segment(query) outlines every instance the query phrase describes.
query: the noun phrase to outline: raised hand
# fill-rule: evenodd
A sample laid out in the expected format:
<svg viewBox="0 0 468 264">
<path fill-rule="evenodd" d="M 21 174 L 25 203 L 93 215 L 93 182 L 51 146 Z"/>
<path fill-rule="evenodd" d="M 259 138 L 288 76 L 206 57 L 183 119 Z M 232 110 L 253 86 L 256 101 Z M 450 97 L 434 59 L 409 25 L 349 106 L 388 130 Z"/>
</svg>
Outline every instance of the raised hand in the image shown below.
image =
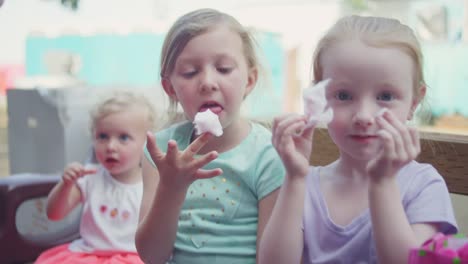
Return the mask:
<svg viewBox="0 0 468 264">
<path fill-rule="evenodd" d="M 376 117 L 376 122 L 382 129 L 376 134 L 380 137 L 382 144 L 381 149 L 374 159 L 370 160 L 367 166 L 367 170 L 372 180 L 379 180 L 391 177 L 395 177 L 398 171 L 404 166 L 416 158 L 420 152 L 420 143 L 418 131 L 414 128 L 408 126 L 400 121 L 389 111 L 385 111 L 383 114 Z"/>
<path fill-rule="evenodd" d="M 98 171 L 95 169 L 87 168 L 81 164 L 76 162 L 69 164 L 64 171 L 62 178 L 65 185 L 69 185 L 72 184 L 81 177 L 82 177 L 89 174 L 94 174 Z"/>
<path fill-rule="evenodd" d="M 152 160 L 156 164 L 160 177 L 160 183 L 158 184 L 177 190 L 185 190 L 194 180 L 214 177 L 222 174 L 222 170 L 220 169 L 205 170 L 201 168 L 218 157 L 218 152 L 213 151 L 195 158 L 197 154 L 203 147 L 213 136 L 209 133 L 205 133 L 197 138 L 184 150 L 179 150 L 177 144 L 174 140 L 170 140 L 168 143 L 167 153 L 163 153 L 156 145 L 154 135 L 147 133 L 147 147 Z"/>
<path fill-rule="evenodd" d="M 272 134 L 272 142 L 279 155 L 283 162 L 289 177 L 305 177 L 309 169 L 309 160 L 312 148 L 312 139 L 314 128 L 313 126 L 307 126 L 306 116 L 294 114 L 287 114 L 275 118 L 273 123 Z"/>
</svg>

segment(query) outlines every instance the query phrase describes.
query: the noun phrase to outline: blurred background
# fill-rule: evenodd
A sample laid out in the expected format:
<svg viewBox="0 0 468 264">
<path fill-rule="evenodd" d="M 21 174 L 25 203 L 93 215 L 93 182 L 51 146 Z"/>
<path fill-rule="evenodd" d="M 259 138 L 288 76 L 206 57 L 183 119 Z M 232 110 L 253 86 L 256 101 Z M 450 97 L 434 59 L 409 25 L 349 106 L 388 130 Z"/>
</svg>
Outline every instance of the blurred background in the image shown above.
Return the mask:
<svg viewBox="0 0 468 264">
<path fill-rule="evenodd" d="M 394 17 L 411 26 L 420 38 L 425 54 L 424 69 L 429 87 L 424 117 L 418 120 L 419 126 L 429 129 L 460 134 L 468 133 L 468 105 L 465 101 L 468 97 L 468 0 L 229 0 L 169 0 L 4 0 L 0 10 L 0 108 L 0 176 L 23 172 L 57 172 L 70 160 L 82 158 L 88 150 L 86 136 L 86 107 L 98 93 L 114 87 L 129 87 L 146 91 L 153 96 L 160 112 L 164 112 L 166 105 L 158 79 L 160 51 L 165 33 L 177 17 L 189 11 L 203 7 L 216 8 L 232 15 L 255 32 L 267 75 L 248 100 L 243 112 L 251 117 L 265 119 L 286 111 L 302 112 L 301 92 L 310 82 L 312 52 L 318 39 L 341 16 L 351 14 L 374 15 Z M 38 162 L 37 154 L 49 152 L 49 160 Z"/>
<path fill-rule="evenodd" d="M 421 42 L 424 55 L 424 70 L 428 87 L 426 100 L 414 123 L 424 130 L 468 136 L 468 30 L 468 0 L 196 0 L 0 0 L 0 179 L 7 181 L 16 178 L 4 176 L 23 174 L 52 174 L 58 177 L 66 164 L 72 161 L 85 161 L 90 157 L 91 145 L 88 129 L 88 108 L 100 94 L 115 88 L 138 89 L 149 96 L 163 119 L 167 104 L 158 78 L 160 51 L 165 34 L 176 18 L 192 10 L 205 7 L 215 8 L 230 14 L 254 32 L 265 71 L 265 76 L 248 99 L 243 110 L 247 116 L 258 119 L 267 119 L 284 112 L 302 112 L 302 91 L 311 81 L 311 65 L 312 53 L 319 38 L 340 17 L 351 14 L 386 16 L 396 18 L 413 28 Z M 20 231 L 35 234 L 52 227 L 44 213 L 45 197 L 35 200 L 31 210 L 25 209 L 30 216 L 21 219 L 34 219 Z M 452 194 L 456 215 L 462 232 L 468 232 L 468 198 Z"/>
</svg>

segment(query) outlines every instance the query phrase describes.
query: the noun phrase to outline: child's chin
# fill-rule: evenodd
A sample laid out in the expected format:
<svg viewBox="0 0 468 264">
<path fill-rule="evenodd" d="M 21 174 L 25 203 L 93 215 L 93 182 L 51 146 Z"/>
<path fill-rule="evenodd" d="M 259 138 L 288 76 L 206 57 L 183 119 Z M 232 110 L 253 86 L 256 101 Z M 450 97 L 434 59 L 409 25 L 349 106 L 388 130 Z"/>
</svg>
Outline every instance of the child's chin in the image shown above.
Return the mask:
<svg viewBox="0 0 468 264">
<path fill-rule="evenodd" d="M 113 174 L 117 174 L 121 172 L 122 170 L 121 166 L 120 166 L 117 164 L 105 164 L 104 166 L 109 172 Z"/>
<path fill-rule="evenodd" d="M 378 153 L 378 149 L 376 148 L 369 148 L 358 152 L 353 155 L 355 159 L 365 161 L 369 161 L 375 158 Z"/>
</svg>

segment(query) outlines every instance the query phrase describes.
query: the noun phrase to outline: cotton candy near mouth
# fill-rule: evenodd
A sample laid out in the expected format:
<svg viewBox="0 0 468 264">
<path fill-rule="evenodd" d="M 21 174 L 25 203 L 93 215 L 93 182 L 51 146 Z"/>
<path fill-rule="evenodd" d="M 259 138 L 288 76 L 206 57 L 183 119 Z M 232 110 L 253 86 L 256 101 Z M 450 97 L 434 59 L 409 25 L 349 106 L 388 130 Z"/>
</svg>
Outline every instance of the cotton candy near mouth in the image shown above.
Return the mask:
<svg viewBox="0 0 468 264">
<path fill-rule="evenodd" d="M 223 133 L 223 129 L 219 120 L 219 117 L 215 114 L 209 109 L 205 110 L 207 111 L 199 112 L 196 114 L 193 122 L 195 126 L 196 134 L 199 135 L 203 133 L 208 132 L 218 137 L 222 135 Z"/>
<path fill-rule="evenodd" d="M 307 126 L 313 126 L 320 122 L 327 124 L 333 119 L 333 110 L 329 107 L 327 105 L 326 95 L 325 90 L 331 79 L 327 79 L 321 81 L 315 85 L 311 85 L 303 91 L 304 108 L 304 112 L 306 116 L 308 121 Z"/>
</svg>

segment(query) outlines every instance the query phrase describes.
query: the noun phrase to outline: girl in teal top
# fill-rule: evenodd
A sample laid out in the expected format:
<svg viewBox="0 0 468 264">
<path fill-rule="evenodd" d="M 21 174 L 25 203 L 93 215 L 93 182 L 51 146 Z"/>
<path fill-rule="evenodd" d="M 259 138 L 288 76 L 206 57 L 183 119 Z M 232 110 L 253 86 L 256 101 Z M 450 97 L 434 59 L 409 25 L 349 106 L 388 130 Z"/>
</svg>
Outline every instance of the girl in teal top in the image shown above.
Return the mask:
<svg viewBox="0 0 468 264">
<path fill-rule="evenodd" d="M 139 225 L 136 237 L 137 250 L 144 261 L 150 263 L 243 263 L 256 263 L 256 251 L 264 228 L 276 200 L 278 189 L 284 177 L 284 168 L 271 143 L 271 134 L 267 129 L 240 116 L 240 104 L 253 89 L 257 81 L 259 66 L 251 36 L 232 16 L 210 9 L 201 9 L 187 14 L 178 19 L 167 34 L 163 47 L 161 59 L 161 70 L 162 86 L 171 100 L 171 113 L 175 113 L 179 102 L 188 121 L 178 123 L 153 135 L 148 133 L 146 157 L 143 161 L 144 192 Z M 196 114 L 208 109 L 218 115 L 224 134 L 217 138 L 208 133 L 196 136 L 192 122 Z"/>
</svg>

